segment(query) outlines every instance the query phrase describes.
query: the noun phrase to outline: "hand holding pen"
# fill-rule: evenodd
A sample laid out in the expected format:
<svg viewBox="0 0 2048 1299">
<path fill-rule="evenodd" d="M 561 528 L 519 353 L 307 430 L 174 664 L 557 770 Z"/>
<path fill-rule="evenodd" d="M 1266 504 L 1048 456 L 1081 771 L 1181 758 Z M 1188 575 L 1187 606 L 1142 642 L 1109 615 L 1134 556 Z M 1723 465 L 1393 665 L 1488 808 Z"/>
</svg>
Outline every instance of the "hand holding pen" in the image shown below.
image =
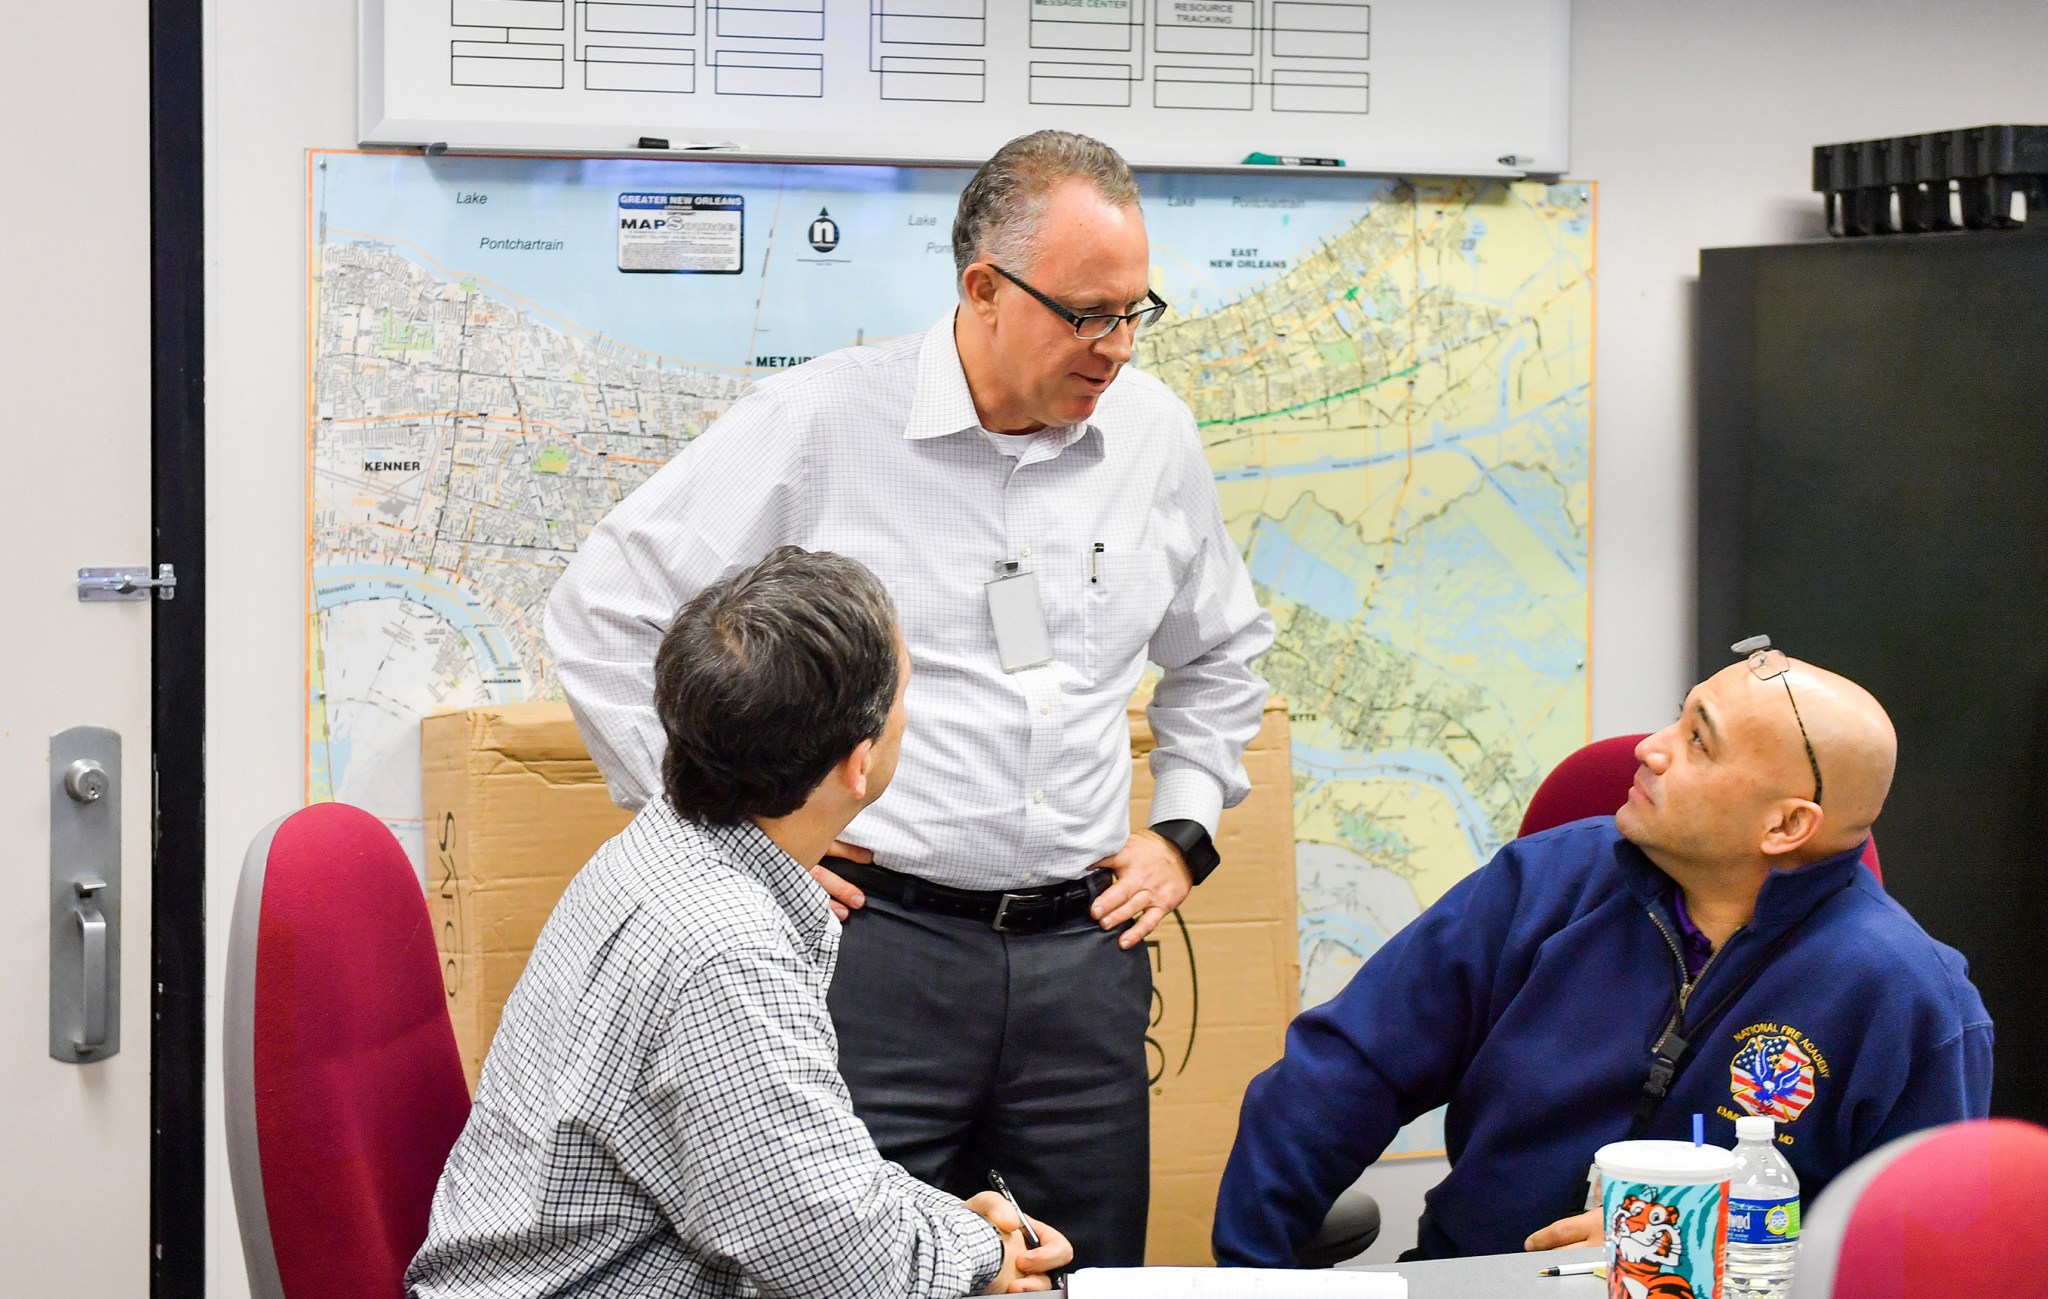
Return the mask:
<svg viewBox="0 0 2048 1299">
<path fill-rule="evenodd" d="M 994 1190 L 981 1193 L 966 1202 L 968 1208 L 991 1223 L 997 1230 L 1003 1242 L 1003 1259 L 1000 1271 L 984 1293 L 995 1294 L 1050 1290 L 1056 1287 L 1050 1274 L 1072 1262 L 1072 1247 L 1060 1231 L 1026 1216 L 998 1171 L 989 1170 L 989 1181 Z"/>
</svg>

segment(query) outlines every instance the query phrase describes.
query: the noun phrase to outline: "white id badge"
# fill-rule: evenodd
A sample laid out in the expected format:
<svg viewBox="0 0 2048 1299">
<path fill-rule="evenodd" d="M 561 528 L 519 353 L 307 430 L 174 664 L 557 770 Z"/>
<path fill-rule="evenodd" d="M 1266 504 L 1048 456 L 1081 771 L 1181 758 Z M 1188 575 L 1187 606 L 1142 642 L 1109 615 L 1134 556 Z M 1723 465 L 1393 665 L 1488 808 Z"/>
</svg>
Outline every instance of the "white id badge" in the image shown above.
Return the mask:
<svg viewBox="0 0 2048 1299">
<path fill-rule="evenodd" d="M 1001 667 L 1008 674 L 1051 662 L 1053 653 L 1036 574 L 1028 570 L 1021 570 L 1014 561 L 997 564 L 1000 575 L 986 584 L 987 599 Z"/>
</svg>

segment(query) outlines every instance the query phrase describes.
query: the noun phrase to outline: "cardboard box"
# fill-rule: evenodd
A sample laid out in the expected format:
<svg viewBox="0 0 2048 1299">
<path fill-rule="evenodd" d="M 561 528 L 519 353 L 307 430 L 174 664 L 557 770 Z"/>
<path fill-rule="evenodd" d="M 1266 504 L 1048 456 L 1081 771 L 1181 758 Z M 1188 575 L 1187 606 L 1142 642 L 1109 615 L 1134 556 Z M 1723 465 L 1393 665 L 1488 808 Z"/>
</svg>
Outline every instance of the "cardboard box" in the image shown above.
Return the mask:
<svg viewBox="0 0 2048 1299">
<path fill-rule="evenodd" d="M 564 702 L 479 707 L 430 715 L 421 722 L 427 888 L 455 1036 L 472 1092 L 500 1015 L 548 916 L 576 871 L 632 817 L 614 804 Z"/>
<path fill-rule="evenodd" d="M 1152 1077 L 1152 1202 L 1146 1259 L 1153 1264 L 1206 1264 L 1217 1186 L 1235 1131 L 1239 1103 L 1249 1080 L 1281 1054 L 1285 1027 L 1298 1008 L 1299 980 L 1290 750 L 1284 702 L 1272 701 L 1245 758 L 1254 793 L 1224 816 L 1217 837 L 1223 865 L 1147 942 L 1155 973 L 1154 1017 L 1146 1042 Z M 491 706 L 436 714 L 422 721 L 423 796 L 428 848 L 428 886 L 455 1033 L 472 1089 L 498 1019 L 545 920 L 576 870 L 631 818 L 611 802 L 564 703 Z M 1130 711 L 1134 824 L 1149 811 L 1151 736 L 1139 701 Z"/>
<path fill-rule="evenodd" d="M 1291 755 L 1286 704 L 1276 699 L 1268 702 L 1260 731 L 1243 756 L 1253 790 L 1242 804 L 1223 813 L 1216 840 L 1222 863 L 1146 943 L 1154 955 L 1154 1025 L 1147 1039 L 1152 1069 L 1152 1194 L 1146 1258 L 1151 1265 L 1199 1265 L 1211 1263 L 1210 1236 L 1221 1172 L 1235 1136 L 1239 1106 L 1249 1081 L 1281 1056 L 1286 1026 L 1298 1011 L 1300 986 Z M 1149 810 L 1153 782 L 1146 758 L 1154 744 L 1140 704 L 1134 702 L 1130 715 L 1134 769 L 1132 823 L 1141 826 Z"/>
</svg>

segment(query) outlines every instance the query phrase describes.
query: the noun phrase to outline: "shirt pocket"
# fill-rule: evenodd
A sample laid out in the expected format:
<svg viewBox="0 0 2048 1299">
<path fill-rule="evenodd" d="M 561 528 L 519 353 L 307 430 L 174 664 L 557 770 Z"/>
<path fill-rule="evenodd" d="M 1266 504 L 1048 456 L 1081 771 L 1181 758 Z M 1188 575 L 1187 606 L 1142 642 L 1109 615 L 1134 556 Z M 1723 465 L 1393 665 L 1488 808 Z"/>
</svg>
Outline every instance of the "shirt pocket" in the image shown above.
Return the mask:
<svg viewBox="0 0 2048 1299">
<path fill-rule="evenodd" d="M 1158 547 L 1141 547 L 1120 551 L 1111 549 L 1089 554 L 1084 582 L 1086 669 L 1092 680 L 1101 684 L 1131 672 L 1143 662 L 1147 644 L 1160 625 L 1176 591 L 1169 554 Z"/>
</svg>

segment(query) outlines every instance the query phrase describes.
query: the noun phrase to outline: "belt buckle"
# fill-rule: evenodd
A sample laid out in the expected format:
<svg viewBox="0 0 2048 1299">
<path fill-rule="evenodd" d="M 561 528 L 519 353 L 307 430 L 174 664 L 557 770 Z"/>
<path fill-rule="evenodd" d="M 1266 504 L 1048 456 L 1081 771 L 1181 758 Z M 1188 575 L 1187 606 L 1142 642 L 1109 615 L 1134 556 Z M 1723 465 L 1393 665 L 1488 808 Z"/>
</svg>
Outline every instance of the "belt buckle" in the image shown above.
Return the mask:
<svg viewBox="0 0 2048 1299">
<path fill-rule="evenodd" d="M 1012 905 L 1016 904 L 1021 918 L 1028 916 L 1032 911 L 1042 909 L 1032 907 L 1031 904 L 1046 901 L 1041 897 L 1016 893 L 1004 893 L 1000 898 L 995 916 L 991 922 L 992 928 L 998 932 L 1019 932 L 1007 922 Z"/>
</svg>

